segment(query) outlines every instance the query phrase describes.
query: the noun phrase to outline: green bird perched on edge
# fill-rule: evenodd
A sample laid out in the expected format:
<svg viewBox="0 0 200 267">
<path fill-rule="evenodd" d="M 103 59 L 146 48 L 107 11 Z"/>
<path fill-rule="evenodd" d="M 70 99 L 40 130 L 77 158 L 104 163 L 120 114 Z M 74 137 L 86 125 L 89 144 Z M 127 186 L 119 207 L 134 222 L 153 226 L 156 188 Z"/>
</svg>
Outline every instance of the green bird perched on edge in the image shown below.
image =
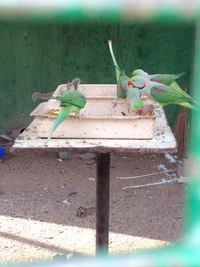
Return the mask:
<svg viewBox="0 0 200 267">
<path fill-rule="evenodd" d="M 183 75 L 184 75 L 184 73 L 176 74 L 154 74 L 150 75 L 146 72 L 141 69 L 137 69 L 132 72 L 132 76 L 131 79 L 135 76 L 139 75 L 144 77 L 152 81 L 161 83 L 166 85 L 170 85 L 173 82 L 179 78 Z"/>
<path fill-rule="evenodd" d="M 63 121 L 67 118 L 68 118 L 71 113 L 75 113 L 76 117 L 78 115 L 81 109 L 85 107 L 86 101 L 86 99 L 84 95 L 80 92 L 76 90 L 77 86 L 78 85 L 72 85 L 70 89 L 64 92 L 63 93 L 62 95 L 57 97 L 53 97 L 52 99 L 56 99 L 56 100 L 60 101 L 60 108 L 59 113 L 55 121 L 54 122 L 50 132 L 46 143 L 49 141 L 52 136 L 52 135 L 56 129 L 61 123 Z"/>
<path fill-rule="evenodd" d="M 194 110 L 198 110 L 199 106 L 196 101 L 194 101 L 192 97 L 180 88 L 178 84 L 174 81 L 170 85 L 166 85 L 162 83 L 152 81 L 148 78 L 143 77 L 145 76 L 140 76 L 140 79 L 139 77 L 140 83 L 137 85 L 140 86 L 142 82 L 144 85 L 143 92 L 144 90 L 145 94 L 151 97 L 157 101 L 161 106 L 163 106 L 171 104 L 177 104 Z"/>
<path fill-rule="evenodd" d="M 116 74 L 117 86 L 117 97 L 120 98 L 126 98 L 127 101 L 130 105 L 131 109 L 136 111 L 137 114 L 141 114 L 142 110 L 144 106 L 142 101 L 141 98 L 141 94 L 139 89 L 143 89 L 141 88 L 134 88 L 134 79 L 137 80 L 137 77 L 132 80 L 123 72 L 122 72 L 117 63 L 112 47 L 112 41 L 110 40 L 108 41 L 109 49 L 111 54 L 115 69 Z M 137 86 L 139 86 L 139 81 L 137 81 Z"/>
</svg>

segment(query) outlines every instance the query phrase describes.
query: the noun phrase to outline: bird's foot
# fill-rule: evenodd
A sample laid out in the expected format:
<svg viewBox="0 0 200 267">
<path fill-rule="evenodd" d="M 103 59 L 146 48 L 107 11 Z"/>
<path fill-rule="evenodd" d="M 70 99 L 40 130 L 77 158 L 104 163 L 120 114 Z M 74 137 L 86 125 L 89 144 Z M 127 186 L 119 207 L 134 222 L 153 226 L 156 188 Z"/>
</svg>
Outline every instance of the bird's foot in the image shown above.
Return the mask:
<svg viewBox="0 0 200 267">
<path fill-rule="evenodd" d="M 45 147 L 48 146 L 48 141 L 50 140 L 47 139 L 44 144 Z"/>
<path fill-rule="evenodd" d="M 111 103 L 113 104 L 112 106 L 114 109 L 117 105 L 117 99 L 116 99 Z"/>
<path fill-rule="evenodd" d="M 48 137 L 45 141 L 44 145 L 47 146 L 48 146 L 48 143 L 51 138 L 51 135 L 49 136 Z"/>
<path fill-rule="evenodd" d="M 154 111 L 157 117 L 160 117 L 161 115 L 161 107 L 158 103 L 157 105 L 155 105 Z"/>
<path fill-rule="evenodd" d="M 81 118 L 80 114 L 79 113 L 75 113 L 75 118 L 80 120 Z"/>
<path fill-rule="evenodd" d="M 161 108 L 161 106 L 156 102 L 154 105 L 155 109 L 154 107 L 154 110 L 160 110 Z"/>
</svg>

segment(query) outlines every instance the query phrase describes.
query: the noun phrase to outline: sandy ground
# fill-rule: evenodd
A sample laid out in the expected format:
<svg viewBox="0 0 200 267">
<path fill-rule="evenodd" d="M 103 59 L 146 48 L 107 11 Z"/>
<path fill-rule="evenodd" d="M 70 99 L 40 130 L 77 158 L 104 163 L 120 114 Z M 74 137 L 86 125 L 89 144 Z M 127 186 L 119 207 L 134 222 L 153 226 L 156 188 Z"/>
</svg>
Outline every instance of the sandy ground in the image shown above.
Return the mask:
<svg viewBox="0 0 200 267">
<path fill-rule="evenodd" d="M 8 155 L 0 164 L 0 262 L 15 261 L 13 262 L 43 260 L 51 260 L 57 255 L 72 253 L 76 252 L 85 254 L 94 255 L 95 251 L 95 209 L 88 210 L 85 217 L 78 218 L 76 212 L 80 207 L 90 208 L 95 206 L 95 179 L 96 165 L 93 160 L 84 155 L 82 159 L 79 154 L 71 154 L 71 159 L 61 161 L 56 153 L 32 153 L 24 152 L 12 156 Z M 167 177 L 163 174 L 135 180 L 125 180 L 115 179 L 119 176 L 130 176 L 150 173 L 158 171 L 158 165 L 162 164 L 169 169 L 176 169 L 176 163 L 171 163 L 162 155 L 115 155 L 111 159 L 111 185 L 110 208 L 110 253 L 129 252 L 134 250 L 166 245 L 180 238 L 182 230 L 183 185 L 179 183 L 136 189 L 131 189 L 127 192 L 121 189 L 124 186 L 161 180 Z"/>
</svg>

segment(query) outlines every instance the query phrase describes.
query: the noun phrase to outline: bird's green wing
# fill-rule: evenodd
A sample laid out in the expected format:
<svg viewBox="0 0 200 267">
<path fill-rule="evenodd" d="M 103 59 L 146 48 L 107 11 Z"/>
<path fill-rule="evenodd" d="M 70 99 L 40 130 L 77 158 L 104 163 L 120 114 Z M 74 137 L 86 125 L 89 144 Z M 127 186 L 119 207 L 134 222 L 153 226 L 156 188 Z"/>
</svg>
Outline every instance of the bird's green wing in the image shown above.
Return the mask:
<svg viewBox="0 0 200 267">
<path fill-rule="evenodd" d="M 179 85 L 175 82 L 174 81 L 171 85 L 173 88 L 175 90 L 183 95 L 187 100 L 189 102 L 193 105 L 196 106 L 196 107 L 199 111 L 200 107 L 200 103 L 192 98 L 192 97 L 183 90 L 181 89 Z"/>
<path fill-rule="evenodd" d="M 153 81 L 161 83 L 167 85 L 169 85 L 173 82 L 185 74 L 183 73 L 179 73 L 181 74 L 156 74 L 150 75 L 150 80 Z"/>
<path fill-rule="evenodd" d="M 122 74 L 120 74 L 118 83 L 117 84 L 117 96 L 120 97 L 125 98 L 127 95 L 127 91 L 129 86 L 129 82 L 131 82 L 129 78 L 128 78 Z"/>
<path fill-rule="evenodd" d="M 170 87 L 171 87 L 177 92 L 181 94 L 186 98 L 192 100 L 192 97 L 183 90 L 181 89 L 179 85 L 175 82 L 173 82 Z"/>
<path fill-rule="evenodd" d="M 171 104 L 178 104 L 186 102 L 192 102 L 192 98 L 189 95 L 185 94 L 183 90 L 176 90 L 174 86 L 167 86 L 163 84 L 154 82 L 150 82 L 151 86 L 151 91 L 150 89 L 151 95 L 155 100 L 164 105 Z"/>
<path fill-rule="evenodd" d="M 84 108 L 84 107 L 86 103 L 86 99 L 84 95 L 80 92 L 76 90 L 70 89 L 72 90 L 65 91 L 60 98 L 60 105 L 63 106 L 67 105 L 69 104 L 74 105 L 80 108 Z"/>
</svg>

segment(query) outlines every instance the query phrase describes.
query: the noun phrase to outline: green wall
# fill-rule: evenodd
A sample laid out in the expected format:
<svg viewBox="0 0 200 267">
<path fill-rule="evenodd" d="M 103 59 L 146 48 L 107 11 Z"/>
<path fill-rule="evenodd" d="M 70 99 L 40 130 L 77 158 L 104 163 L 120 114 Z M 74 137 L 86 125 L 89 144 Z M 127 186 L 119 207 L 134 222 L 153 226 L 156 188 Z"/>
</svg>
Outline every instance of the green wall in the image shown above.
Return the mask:
<svg viewBox="0 0 200 267">
<path fill-rule="evenodd" d="M 0 133 L 18 127 L 26 126 L 31 120 L 29 114 L 38 103 L 33 103 L 31 99 L 32 93 L 36 91 L 48 92 L 56 88 L 58 84 L 65 83 L 75 77 L 80 77 L 83 83 L 114 83 L 115 79 L 114 72 L 107 44 L 107 39 L 112 39 L 114 50 L 120 66 L 129 74 L 134 68 L 142 68 L 151 73 L 156 72 L 175 73 L 186 72 L 186 76 L 182 79 L 182 83 L 188 88 L 190 83 L 191 65 L 193 59 L 194 29 L 193 25 L 185 24 L 138 24 L 106 23 L 102 24 L 97 22 L 88 24 L 82 23 L 75 23 L 59 24 L 1 21 L 0 26 Z M 166 109 L 169 122 L 173 124 L 177 109 L 176 107 Z"/>
</svg>

